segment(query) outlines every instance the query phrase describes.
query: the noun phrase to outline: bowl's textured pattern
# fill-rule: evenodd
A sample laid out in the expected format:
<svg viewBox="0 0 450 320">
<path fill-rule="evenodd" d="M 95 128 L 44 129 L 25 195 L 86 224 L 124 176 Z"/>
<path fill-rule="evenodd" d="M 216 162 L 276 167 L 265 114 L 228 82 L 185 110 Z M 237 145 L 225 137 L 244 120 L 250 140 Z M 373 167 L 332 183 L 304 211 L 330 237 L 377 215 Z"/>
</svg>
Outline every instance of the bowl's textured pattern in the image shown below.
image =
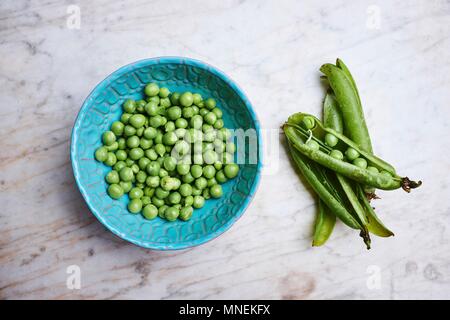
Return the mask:
<svg viewBox="0 0 450 320">
<path fill-rule="evenodd" d="M 248 100 L 239 88 L 225 75 L 212 67 L 201 62 L 185 58 L 167 57 L 139 61 L 121 68 L 109 76 L 96 87 L 85 101 L 79 113 L 72 132 L 71 156 L 74 175 L 82 195 L 93 213 L 107 228 L 120 237 L 142 247 L 165 250 L 170 249 L 181 249 L 200 244 L 216 237 L 230 227 L 243 213 L 254 193 L 259 180 L 261 165 L 261 142 L 259 124 Z M 150 82 L 156 82 L 162 86 L 168 87 L 172 92 L 189 90 L 200 93 L 204 97 L 214 97 L 223 111 L 225 126 L 231 129 L 240 128 L 247 129 L 252 128 L 256 130 L 258 142 L 258 160 L 256 164 L 241 164 L 239 176 L 223 184 L 224 196 L 217 200 L 208 200 L 202 209 L 196 209 L 191 219 L 186 222 L 181 221 L 169 222 L 159 217 L 151 221 L 145 220 L 141 214 L 130 214 L 126 207 L 128 200 L 127 195 L 118 200 L 113 200 L 106 193 L 107 186 L 104 177 L 110 168 L 96 161 L 93 156 L 95 149 L 101 145 L 101 134 L 109 128 L 112 122 L 118 119 L 122 112 L 121 106 L 126 99 L 131 98 L 138 99 L 143 97 L 143 87 Z M 246 159 L 249 159 L 249 148 L 246 148 Z"/>
</svg>

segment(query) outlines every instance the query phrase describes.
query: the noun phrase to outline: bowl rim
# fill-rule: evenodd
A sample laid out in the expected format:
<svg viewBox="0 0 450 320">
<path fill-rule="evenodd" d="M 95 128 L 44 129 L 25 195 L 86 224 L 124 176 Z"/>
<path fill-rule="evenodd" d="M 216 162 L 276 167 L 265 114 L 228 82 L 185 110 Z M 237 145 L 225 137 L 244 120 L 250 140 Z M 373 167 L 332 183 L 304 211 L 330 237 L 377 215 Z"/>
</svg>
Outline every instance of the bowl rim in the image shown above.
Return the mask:
<svg viewBox="0 0 450 320">
<path fill-rule="evenodd" d="M 70 155 L 72 168 L 72 172 L 79 190 L 84 200 L 92 214 L 110 231 L 115 235 L 126 241 L 147 249 L 163 251 L 188 249 L 208 242 L 218 237 L 230 229 L 233 224 L 243 215 L 257 191 L 260 183 L 261 175 L 263 164 L 263 151 L 260 123 L 251 103 L 241 88 L 228 76 L 224 72 L 209 64 L 199 60 L 187 57 L 177 56 L 161 56 L 151 58 L 141 59 L 122 66 L 111 73 L 98 83 L 90 92 L 84 100 L 74 122 L 71 133 Z M 75 152 L 75 147 L 77 140 L 75 133 L 78 129 L 81 123 L 81 117 L 86 111 L 93 95 L 105 82 L 113 80 L 128 72 L 130 67 L 134 68 L 157 64 L 160 63 L 172 63 L 185 64 L 199 67 L 208 71 L 222 80 L 235 92 L 244 103 L 254 123 L 257 134 L 258 146 L 258 158 L 256 174 L 249 193 L 240 207 L 238 211 L 232 218 L 219 228 L 213 232 L 194 240 L 186 241 L 169 245 L 160 243 L 134 239 L 127 234 L 123 233 L 115 227 L 106 222 L 101 215 L 87 199 L 87 192 L 84 186 L 80 182 L 78 169 L 76 165 Z"/>
</svg>

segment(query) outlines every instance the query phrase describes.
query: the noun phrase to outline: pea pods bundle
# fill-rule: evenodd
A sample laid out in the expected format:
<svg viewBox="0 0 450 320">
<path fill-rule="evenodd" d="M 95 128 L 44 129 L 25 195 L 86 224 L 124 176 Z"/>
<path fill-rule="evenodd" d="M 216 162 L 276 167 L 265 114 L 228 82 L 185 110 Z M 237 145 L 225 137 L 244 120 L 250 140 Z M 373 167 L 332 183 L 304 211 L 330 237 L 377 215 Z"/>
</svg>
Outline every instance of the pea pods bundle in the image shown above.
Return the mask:
<svg viewBox="0 0 450 320">
<path fill-rule="evenodd" d="M 319 209 L 317 215 L 313 240 L 313 246 L 323 245 L 331 234 L 337 217 L 349 227 L 360 230 L 360 234 L 369 250 L 371 244 L 370 233 L 383 237 L 388 237 L 394 234 L 380 221 L 370 203 L 370 200 L 376 198 L 375 189 L 392 190 L 401 188 L 407 192 L 422 185 L 420 181 L 416 182 L 397 174 L 395 168 L 387 162 L 374 155 L 367 127 L 365 121 L 360 97 L 354 80 L 349 70 L 341 60 L 337 59 L 336 65 L 326 64 L 321 67 L 321 71 L 325 74 L 331 89 L 326 95 L 324 101 L 324 122 L 309 114 L 299 112 L 291 115 L 282 127 L 287 138 L 291 155 L 298 168 L 319 197 Z"/>
</svg>

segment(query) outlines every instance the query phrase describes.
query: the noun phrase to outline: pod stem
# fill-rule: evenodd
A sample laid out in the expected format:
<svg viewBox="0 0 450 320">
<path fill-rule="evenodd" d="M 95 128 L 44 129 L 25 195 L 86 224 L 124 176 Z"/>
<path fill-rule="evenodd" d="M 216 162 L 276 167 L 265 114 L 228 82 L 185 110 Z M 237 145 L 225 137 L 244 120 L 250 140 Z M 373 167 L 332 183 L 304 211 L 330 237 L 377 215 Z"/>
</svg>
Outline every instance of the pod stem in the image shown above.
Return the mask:
<svg viewBox="0 0 450 320">
<path fill-rule="evenodd" d="M 381 199 L 380 197 L 373 192 L 365 192 L 365 195 L 368 201 L 370 201 L 374 199 Z"/>
<path fill-rule="evenodd" d="M 413 181 L 408 178 L 409 177 L 405 177 L 401 179 L 401 185 L 403 190 L 409 193 L 411 190 L 412 189 L 417 188 L 422 185 L 422 181 Z"/>
<path fill-rule="evenodd" d="M 370 250 L 371 246 L 371 241 L 369 233 L 367 229 L 368 228 L 363 227 L 362 231 L 361 229 L 359 236 L 363 238 L 364 243 L 366 244 L 367 250 Z"/>
</svg>

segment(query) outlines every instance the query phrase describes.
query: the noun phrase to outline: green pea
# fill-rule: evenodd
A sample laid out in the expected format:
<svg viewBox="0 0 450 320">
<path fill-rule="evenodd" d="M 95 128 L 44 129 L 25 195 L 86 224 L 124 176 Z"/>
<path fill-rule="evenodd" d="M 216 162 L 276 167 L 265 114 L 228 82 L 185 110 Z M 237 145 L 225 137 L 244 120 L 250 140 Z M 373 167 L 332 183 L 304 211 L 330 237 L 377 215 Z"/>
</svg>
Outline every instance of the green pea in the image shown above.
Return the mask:
<svg viewBox="0 0 450 320">
<path fill-rule="evenodd" d="M 141 137 L 139 146 L 144 150 L 146 150 L 152 147 L 153 143 L 153 140 L 149 140 L 144 138 L 142 138 Z"/>
<path fill-rule="evenodd" d="M 167 176 L 170 174 L 163 168 L 162 167 L 159 171 L 159 177 L 162 178 Z M 163 160 L 162 158 L 159 159 Z"/>
<path fill-rule="evenodd" d="M 157 207 L 151 204 L 147 204 L 143 209 L 142 212 L 142 214 L 146 219 L 150 220 L 154 219 L 158 215 L 158 211 Z"/>
<path fill-rule="evenodd" d="M 155 196 L 153 196 L 151 200 L 152 204 L 153 204 L 157 207 L 159 208 L 165 204 L 165 201 L 162 199 L 160 199 Z"/>
<path fill-rule="evenodd" d="M 158 155 L 162 157 L 165 154 L 166 150 L 165 146 L 162 144 L 158 144 L 156 145 L 155 146 L 155 151 Z"/>
<path fill-rule="evenodd" d="M 140 189 L 143 190 L 145 186 L 143 183 L 137 182 L 136 182 L 135 186 Z"/>
<path fill-rule="evenodd" d="M 217 118 L 216 114 L 214 112 L 211 112 L 207 113 L 204 117 L 205 122 L 211 125 L 212 125 L 216 122 Z"/>
<path fill-rule="evenodd" d="M 206 189 L 203 189 L 202 194 L 203 198 L 206 200 L 210 199 L 211 197 L 210 192 L 208 188 L 204 188 Z"/>
<path fill-rule="evenodd" d="M 133 115 L 130 113 L 123 113 L 120 119 L 120 121 L 126 125 L 126 123 L 127 125 L 130 118 Z"/>
<path fill-rule="evenodd" d="M 199 110 L 199 114 L 202 118 L 203 117 L 209 112 L 208 109 L 204 108 L 205 109 L 201 109 Z"/>
<path fill-rule="evenodd" d="M 143 196 L 141 199 L 142 202 L 144 207 L 150 204 L 151 204 L 151 200 L 150 196 Z"/>
<path fill-rule="evenodd" d="M 219 131 L 221 136 L 224 141 L 228 141 L 232 136 L 232 132 L 228 129 L 226 128 L 221 128 Z"/>
<path fill-rule="evenodd" d="M 129 167 L 131 167 L 135 162 L 135 161 L 129 158 L 128 157 L 125 161 L 126 165 Z"/>
<path fill-rule="evenodd" d="M 118 172 L 120 172 L 121 169 L 127 166 L 125 162 L 126 161 L 124 161 L 120 160 L 122 161 L 117 161 L 115 165 L 113 167 L 114 170 Z"/>
<path fill-rule="evenodd" d="M 182 176 L 182 181 L 185 183 L 190 183 L 194 181 L 195 179 L 190 172 Z"/>
<path fill-rule="evenodd" d="M 375 174 L 379 173 L 379 171 L 376 167 L 370 166 L 369 165 L 366 169 L 371 172 Z"/>
<path fill-rule="evenodd" d="M 132 180 L 134 176 L 134 174 L 131 168 L 127 167 L 123 167 L 119 172 L 120 180 L 126 182 L 128 182 Z"/>
<path fill-rule="evenodd" d="M 129 113 L 134 113 L 136 109 L 136 103 L 135 101 L 131 99 L 128 99 L 124 102 L 123 107 L 124 112 Z"/>
<path fill-rule="evenodd" d="M 181 220 L 186 221 L 190 219 L 193 213 L 193 208 L 190 206 L 186 206 L 182 208 L 181 208 L 180 212 L 179 217 Z"/>
<path fill-rule="evenodd" d="M 140 212 L 142 209 L 142 201 L 139 199 L 132 199 L 128 204 L 128 209 L 130 212 L 135 214 Z"/>
<path fill-rule="evenodd" d="M 147 173 L 151 176 L 157 176 L 159 173 L 160 169 L 160 165 L 157 161 L 153 161 L 149 163 L 146 168 Z"/>
<path fill-rule="evenodd" d="M 178 138 L 185 138 L 185 137 L 187 134 L 187 130 L 184 128 L 178 128 L 175 130 L 175 134 L 176 134 Z"/>
<path fill-rule="evenodd" d="M 116 137 L 114 133 L 111 131 L 105 131 L 102 136 L 102 140 L 104 145 L 108 146 L 112 144 L 116 141 Z"/>
<path fill-rule="evenodd" d="M 217 170 L 221 170 L 223 165 L 222 162 L 218 161 L 217 160 L 214 164 L 214 168 Z"/>
<path fill-rule="evenodd" d="M 223 191 L 221 185 L 217 184 L 214 184 L 216 185 L 211 186 L 209 190 L 210 191 L 210 195 L 214 198 L 219 198 L 223 195 Z"/>
<path fill-rule="evenodd" d="M 171 190 L 175 190 L 179 188 L 181 184 L 181 181 L 178 179 L 173 177 L 167 176 L 165 176 L 161 178 L 160 183 L 161 187 L 165 190 L 169 191 Z"/>
<path fill-rule="evenodd" d="M 191 127 L 198 130 L 201 129 L 203 122 L 203 120 L 202 116 L 198 115 L 196 115 L 191 118 L 190 123 Z"/>
<path fill-rule="evenodd" d="M 102 147 L 97 148 L 95 152 L 95 159 L 98 161 L 102 162 L 106 161 L 108 155 L 108 151 L 106 147 L 102 146 Z"/>
<path fill-rule="evenodd" d="M 228 179 L 225 175 L 224 170 L 220 170 L 217 172 L 215 177 L 218 183 L 225 183 Z"/>
<path fill-rule="evenodd" d="M 147 149 L 149 150 L 145 150 L 144 153 L 145 157 L 146 157 L 151 160 L 156 160 L 158 157 L 158 155 L 154 149 Z"/>
<path fill-rule="evenodd" d="M 144 196 L 147 196 L 151 198 L 154 195 L 155 189 L 148 186 L 146 187 L 144 187 Z"/>
<path fill-rule="evenodd" d="M 160 183 L 160 177 L 158 176 L 148 176 L 145 181 L 148 186 L 154 188 L 158 187 Z"/>
<path fill-rule="evenodd" d="M 177 172 L 181 175 L 185 175 L 190 172 L 190 165 L 188 164 L 182 163 L 178 163 L 176 167 Z"/>
<path fill-rule="evenodd" d="M 126 148 L 126 140 L 124 138 L 120 138 L 117 140 L 118 144 L 118 149 L 121 150 L 125 150 Z"/>
<path fill-rule="evenodd" d="M 216 129 L 220 129 L 224 127 L 224 121 L 221 119 L 217 119 L 214 124 L 214 128 Z"/>
<path fill-rule="evenodd" d="M 236 145 L 232 142 L 228 142 L 226 145 L 226 151 L 231 154 L 234 154 L 236 151 Z"/>
<path fill-rule="evenodd" d="M 161 98 L 165 98 L 169 97 L 170 93 L 169 89 L 165 87 L 161 87 L 163 88 L 160 88 L 159 95 Z"/>
<path fill-rule="evenodd" d="M 207 187 L 211 187 L 216 184 L 218 184 L 217 179 L 216 181 L 215 177 L 213 177 L 207 180 L 208 181 L 207 183 Z"/>
<path fill-rule="evenodd" d="M 313 129 L 315 126 L 315 121 L 313 117 L 309 116 L 305 116 L 302 120 L 303 126 L 307 129 Z"/>
<path fill-rule="evenodd" d="M 218 160 L 218 156 L 216 152 L 213 150 L 208 150 L 203 153 L 203 159 L 206 164 L 213 164 Z"/>
<path fill-rule="evenodd" d="M 165 218 L 165 212 L 168 207 L 167 205 L 163 205 L 159 207 L 158 210 L 158 216 L 162 218 Z"/>
<path fill-rule="evenodd" d="M 178 138 L 174 132 L 168 132 L 163 135 L 163 137 L 162 141 L 165 145 L 169 145 L 170 146 L 175 144 L 178 140 Z"/>
<path fill-rule="evenodd" d="M 150 118 L 149 123 L 151 127 L 157 128 L 164 125 L 165 123 L 165 118 L 159 115 L 157 115 Z"/>
<path fill-rule="evenodd" d="M 192 186 L 189 184 L 185 183 L 180 185 L 179 190 L 180 194 L 184 197 L 190 196 L 192 193 Z"/>
<path fill-rule="evenodd" d="M 144 109 L 147 114 L 147 115 L 152 116 L 156 116 L 158 115 L 160 111 L 160 107 L 155 103 L 154 102 L 150 102 L 145 105 Z"/>
<path fill-rule="evenodd" d="M 116 136 L 121 136 L 123 133 L 125 125 L 122 122 L 118 121 L 114 121 L 111 126 L 111 130 L 115 135 Z"/>
<path fill-rule="evenodd" d="M 160 199 L 164 199 L 168 197 L 170 193 L 170 191 L 168 190 L 166 190 L 160 187 L 157 187 L 155 190 L 155 196 Z"/>
<path fill-rule="evenodd" d="M 181 196 L 179 192 L 172 192 L 168 197 L 168 199 L 169 203 L 174 205 L 180 203 L 181 199 Z"/>
<path fill-rule="evenodd" d="M 145 171 L 138 171 L 138 173 L 136 175 L 136 181 L 138 181 L 140 183 L 145 183 L 147 178 L 147 175 Z"/>
<path fill-rule="evenodd" d="M 202 194 L 202 189 L 198 189 L 197 187 L 193 186 L 192 189 L 192 196 L 198 196 Z"/>
<path fill-rule="evenodd" d="M 118 184 L 120 182 L 120 178 L 118 172 L 114 170 L 111 170 L 106 176 L 106 181 L 110 184 Z"/>
<path fill-rule="evenodd" d="M 392 175 L 387 171 L 384 170 L 380 171 L 380 174 L 385 176 L 388 177 L 392 177 Z"/>
<path fill-rule="evenodd" d="M 124 136 L 128 137 L 133 136 L 136 134 L 136 130 L 133 126 L 129 125 L 126 125 L 124 128 Z"/>
<path fill-rule="evenodd" d="M 201 189 L 205 189 L 207 186 L 207 181 L 204 177 L 200 177 L 196 179 L 194 183 L 196 188 Z"/>
<path fill-rule="evenodd" d="M 363 158 L 358 158 L 354 159 L 352 163 L 356 166 L 363 169 L 367 168 L 367 161 Z"/>
<path fill-rule="evenodd" d="M 153 97 L 148 97 L 147 100 L 147 102 L 150 102 L 154 104 L 159 105 L 160 101 L 160 100 L 159 96 L 151 96 Z"/>
<path fill-rule="evenodd" d="M 311 141 L 308 141 L 306 145 L 311 149 L 314 150 L 319 150 L 320 148 L 319 144 L 314 140 L 309 140 Z"/>
<path fill-rule="evenodd" d="M 188 195 L 190 196 L 186 196 L 184 199 L 184 206 L 192 206 L 194 199 L 193 195 Z"/>
<path fill-rule="evenodd" d="M 131 124 L 134 128 L 138 129 L 144 126 L 144 124 L 146 120 L 145 116 L 141 114 L 134 114 L 129 120 L 129 124 Z"/>
<path fill-rule="evenodd" d="M 135 175 L 136 174 L 140 171 L 140 170 L 139 166 L 137 164 L 133 163 L 130 167 Z"/>
<path fill-rule="evenodd" d="M 169 221 L 175 221 L 178 217 L 180 213 L 178 209 L 176 207 L 172 206 L 167 208 L 164 213 L 165 218 Z"/>
<path fill-rule="evenodd" d="M 149 127 L 145 129 L 143 135 L 145 138 L 151 140 L 155 138 L 157 134 L 157 130 L 156 129 L 152 127 Z"/>
<path fill-rule="evenodd" d="M 203 174 L 202 167 L 200 165 L 196 164 L 195 164 L 191 166 L 191 173 L 194 178 L 198 178 Z"/>
<path fill-rule="evenodd" d="M 193 107 L 187 107 L 183 108 L 182 112 L 182 116 L 187 119 L 188 119 L 192 118 L 195 114 L 194 109 Z"/>
<path fill-rule="evenodd" d="M 194 93 L 193 95 L 192 93 L 193 100 L 193 104 L 197 105 L 203 100 L 202 96 L 198 93 Z"/>
<path fill-rule="evenodd" d="M 190 144 L 183 140 L 181 141 L 177 141 L 173 149 L 173 152 L 176 152 L 176 154 L 178 157 L 182 157 L 186 155 L 190 152 Z"/>
<path fill-rule="evenodd" d="M 214 177 L 216 173 L 216 170 L 213 165 L 206 165 L 205 168 L 204 166 L 202 172 L 204 173 L 202 174 L 205 178 L 209 179 Z"/>
<path fill-rule="evenodd" d="M 117 160 L 121 161 L 126 160 L 127 156 L 127 155 L 126 151 L 122 150 L 117 150 L 115 153 Z"/>
<path fill-rule="evenodd" d="M 172 171 L 176 169 L 176 166 L 177 162 L 175 158 L 170 156 L 168 156 L 164 158 L 164 160 L 163 164 L 164 168 L 168 171 Z"/>
<path fill-rule="evenodd" d="M 167 117 L 171 120 L 175 120 L 181 117 L 182 113 L 182 112 L 181 108 L 177 106 L 173 106 L 168 109 L 166 115 L 167 113 Z"/>
<path fill-rule="evenodd" d="M 344 159 L 344 155 L 343 154 L 340 150 L 335 149 L 330 152 L 330 156 L 334 158 L 339 160 L 343 160 Z"/>
<path fill-rule="evenodd" d="M 110 145 L 109 146 L 105 146 L 105 148 L 109 151 L 116 151 L 118 148 L 118 142 L 116 141 L 114 142 Z"/>
<path fill-rule="evenodd" d="M 199 114 L 199 107 L 195 105 L 194 105 L 191 107 L 193 111 L 193 115 L 195 115 Z"/>
<path fill-rule="evenodd" d="M 122 180 L 119 184 L 121 188 L 122 188 L 124 193 L 128 193 L 131 189 L 132 188 L 132 184 L 131 181 L 126 181 L 128 182 L 123 181 Z"/>
<path fill-rule="evenodd" d="M 204 206 L 205 200 L 203 196 L 196 195 L 195 197 L 194 195 L 194 199 L 193 206 L 195 208 L 202 208 Z"/>
<path fill-rule="evenodd" d="M 229 179 L 236 177 L 239 171 L 239 167 L 237 164 L 231 163 L 233 164 L 229 164 L 225 165 L 224 172 L 225 176 Z M 217 177 L 216 178 L 217 180 Z"/>
<path fill-rule="evenodd" d="M 135 187 L 131 189 L 128 194 L 130 199 L 141 199 L 144 194 L 142 189 Z"/>
<path fill-rule="evenodd" d="M 133 160 L 137 160 L 143 157 L 144 156 L 144 152 L 142 148 L 138 147 L 139 148 L 134 148 L 129 151 L 129 157 Z"/>
<path fill-rule="evenodd" d="M 176 118 L 175 124 L 176 128 L 187 128 L 188 124 L 188 121 L 186 119 L 182 118 L 178 118 L 177 120 Z"/>
<path fill-rule="evenodd" d="M 337 137 L 332 134 L 328 133 L 325 136 L 325 142 L 328 146 L 332 147 L 336 146 L 339 141 Z"/>
<path fill-rule="evenodd" d="M 139 146 L 140 142 L 140 141 L 139 137 L 135 136 L 130 136 L 132 137 L 128 137 L 126 141 L 126 144 L 128 148 L 135 148 Z"/>
<path fill-rule="evenodd" d="M 147 102 L 144 100 L 140 100 L 136 101 L 136 112 L 142 113 L 144 112 L 144 108 Z"/>
<path fill-rule="evenodd" d="M 124 191 L 120 185 L 116 184 L 111 184 L 108 188 L 107 193 L 108 191 L 109 196 L 114 199 L 118 199 L 123 196 L 124 192 Z"/>
<path fill-rule="evenodd" d="M 179 102 L 182 106 L 187 107 L 191 106 L 193 103 L 193 96 L 191 92 L 185 92 L 180 96 L 179 101 Z"/>
<path fill-rule="evenodd" d="M 179 99 L 181 95 L 180 93 L 176 92 L 175 92 L 171 94 L 170 98 L 172 105 L 179 105 Z"/>
<path fill-rule="evenodd" d="M 210 110 L 214 109 L 216 106 L 216 101 L 212 98 L 208 98 L 205 102 L 205 107 Z"/>
<path fill-rule="evenodd" d="M 220 108 L 214 107 L 216 108 L 212 109 L 212 111 L 216 116 L 218 119 L 222 118 L 223 114 L 222 110 Z"/>
<path fill-rule="evenodd" d="M 112 167 L 117 161 L 116 155 L 112 152 L 108 152 L 106 160 L 104 162 L 105 165 L 110 166 Z"/>
<path fill-rule="evenodd" d="M 144 90 L 145 94 L 150 97 L 153 97 L 158 95 L 160 90 L 159 91 L 159 86 L 155 83 L 151 83 L 147 85 L 146 86 Z"/>
<path fill-rule="evenodd" d="M 348 160 L 351 161 L 352 161 L 359 157 L 359 152 L 356 150 L 350 147 L 345 151 L 345 155 Z"/>
</svg>

